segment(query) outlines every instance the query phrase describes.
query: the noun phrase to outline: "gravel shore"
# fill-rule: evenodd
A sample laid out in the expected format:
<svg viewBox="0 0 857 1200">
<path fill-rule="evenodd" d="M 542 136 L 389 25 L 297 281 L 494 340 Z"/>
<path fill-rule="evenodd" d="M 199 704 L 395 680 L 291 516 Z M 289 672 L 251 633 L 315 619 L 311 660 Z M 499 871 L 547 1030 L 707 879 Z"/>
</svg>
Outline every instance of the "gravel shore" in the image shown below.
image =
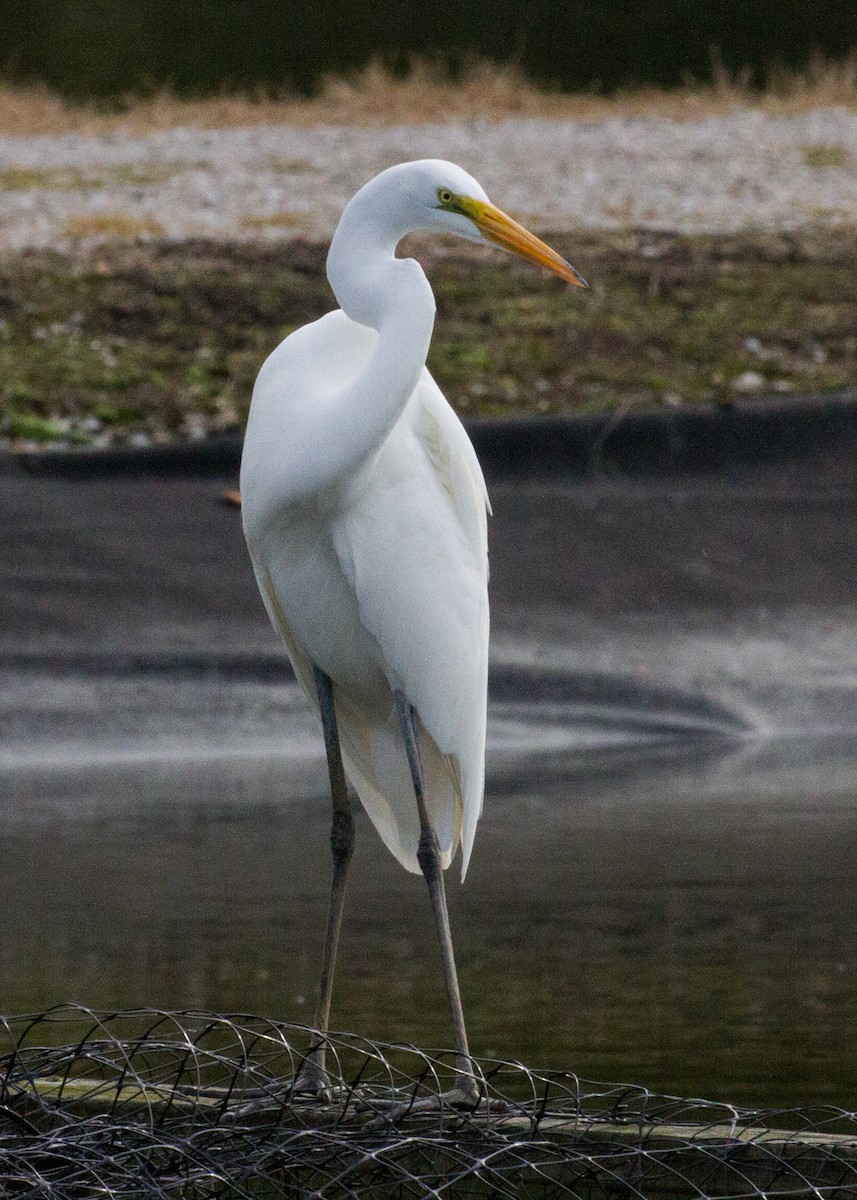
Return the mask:
<svg viewBox="0 0 857 1200">
<path fill-rule="evenodd" d="M 345 202 L 361 183 L 384 167 L 408 158 L 435 156 L 455 160 L 477 176 L 498 204 L 538 228 L 559 231 L 637 227 L 715 233 L 857 223 L 857 113 L 831 108 L 782 118 L 747 109 L 692 122 L 646 117 L 585 122 L 521 119 L 451 125 L 292 128 L 270 126 L 213 131 L 182 128 L 140 136 L 121 134 L 24 137 L 0 136 L 0 251 L 13 252 L 36 247 L 66 250 L 104 240 L 143 238 L 241 240 L 329 237 Z"/>
</svg>

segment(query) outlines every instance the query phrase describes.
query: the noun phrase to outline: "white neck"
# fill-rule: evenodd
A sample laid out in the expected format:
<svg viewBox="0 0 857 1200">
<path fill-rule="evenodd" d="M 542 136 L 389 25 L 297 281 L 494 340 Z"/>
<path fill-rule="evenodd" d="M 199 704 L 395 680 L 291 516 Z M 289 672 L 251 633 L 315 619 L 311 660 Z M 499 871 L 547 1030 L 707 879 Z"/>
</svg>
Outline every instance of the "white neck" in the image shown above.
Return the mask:
<svg viewBox="0 0 857 1200">
<path fill-rule="evenodd" d="M 350 448 L 347 457 L 354 464 L 380 446 L 404 409 L 419 380 L 427 358 L 435 316 L 435 298 L 421 266 L 414 259 L 396 259 L 395 246 L 409 230 L 406 224 L 397 224 L 394 211 L 385 214 L 370 184 L 355 196 L 347 206 L 330 246 L 326 272 L 340 307 L 351 320 L 379 331 L 378 343 L 368 363 L 356 380 L 337 397 L 338 421 Z"/>
<path fill-rule="evenodd" d="M 391 316 L 399 315 L 399 306 L 403 301 L 408 309 L 421 309 L 424 320 L 429 313 L 431 323 L 434 316 L 434 299 L 422 269 L 412 260 L 398 260 L 394 254 L 399 241 L 411 230 L 406 219 L 398 213 L 388 194 L 373 187 L 374 180 L 352 198 L 344 211 L 331 243 L 327 259 L 327 276 L 341 309 L 354 321 L 380 331 Z"/>
<path fill-rule="evenodd" d="M 354 322 L 377 330 L 379 337 L 365 365 L 348 384 L 332 394 L 318 389 L 318 381 L 307 371 L 306 393 L 301 392 L 300 375 L 294 380 L 299 392 L 292 394 L 286 380 L 260 374 L 248 424 L 245 460 L 258 464 L 253 474 L 242 472 L 242 493 L 246 488 L 245 529 L 249 536 L 285 506 L 306 502 L 360 469 L 382 445 L 403 412 L 420 379 L 430 344 L 435 312 L 434 295 L 422 269 L 414 260 L 395 258 L 395 246 L 408 229 L 397 226 L 395 210 L 384 212 L 384 204 L 372 204 L 372 183 L 349 203 L 333 239 L 328 258 L 328 276 L 343 312 Z"/>
</svg>

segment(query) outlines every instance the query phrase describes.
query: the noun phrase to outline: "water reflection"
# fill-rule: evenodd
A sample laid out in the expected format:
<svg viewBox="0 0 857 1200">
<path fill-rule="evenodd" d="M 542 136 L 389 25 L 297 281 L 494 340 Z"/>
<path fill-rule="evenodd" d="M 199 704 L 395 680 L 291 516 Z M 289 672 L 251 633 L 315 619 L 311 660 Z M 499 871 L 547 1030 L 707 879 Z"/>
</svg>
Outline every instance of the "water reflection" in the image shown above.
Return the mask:
<svg viewBox="0 0 857 1200">
<path fill-rule="evenodd" d="M 854 744 L 833 740 L 709 742 L 694 751 L 678 744 L 581 752 L 556 747 L 535 773 L 498 754 L 467 886 L 462 890 L 450 873 L 451 909 L 474 1052 L 575 1069 L 589 1078 L 634 1080 L 662 1090 L 768 1105 L 810 1100 L 853 1105 L 851 1069 L 857 1047 L 853 874 L 857 842 Z M 253 1011 L 289 1020 L 310 1021 L 329 877 L 323 762 L 268 755 L 260 760 L 226 757 L 18 772 L 0 821 L 0 870 L 6 883 L 2 919 L 2 1008 L 20 1013 L 71 999 L 100 1007 L 147 1005 Z M 335 1025 L 381 1039 L 447 1046 L 451 1033 L 424 884 L 397 867 L 361 814 L 335 1003 Z"/>
</svg>

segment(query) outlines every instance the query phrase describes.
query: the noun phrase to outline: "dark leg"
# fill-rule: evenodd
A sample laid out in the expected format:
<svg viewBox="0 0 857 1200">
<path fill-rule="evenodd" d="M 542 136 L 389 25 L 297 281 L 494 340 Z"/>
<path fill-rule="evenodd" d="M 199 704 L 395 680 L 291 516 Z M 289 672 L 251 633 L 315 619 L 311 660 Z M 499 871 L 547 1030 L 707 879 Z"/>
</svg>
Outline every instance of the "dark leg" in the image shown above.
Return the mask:
<svg viewBox="0 0 857 1200">
<path fill-rule="evenodd" d="M 457 1077 L 454 1091 L 443 1098 L 448 1103 L 456 1103 L 475 1106 L 479 1103 L 480 1089 L 474 1076 L 456 970 L 445 892 L 444 879 L 438 842 L 428 816 L 425 804 L 423 774 L 415 723 L 414 709 L 400 690 L 394 696 L 413 782 L 421 829 L 417 858 L 427 883 L 436 924 L 454 1029 Z"/>
<path fill-rule="evenodd" d="M 327 927 L 324 946 L 318 1005 L 315 1016 L 315 1026 L 323 1036 L 328 1033 L 334 974 L 344 903 L 347 872 L 354 845 L 354 828 L 341 754 L 331 681 L 325 673 L 315 666 L 314 673 L 322 719 L 332 798 L 332 823 L 330 841 L 333 858 L 333 877 Z M 322 1093 L 328 1085 L 325 1070 L 326 1046 L 323 1041 L 309 1052 L 295 1085 L 296 1090 Z"/>
</svg>

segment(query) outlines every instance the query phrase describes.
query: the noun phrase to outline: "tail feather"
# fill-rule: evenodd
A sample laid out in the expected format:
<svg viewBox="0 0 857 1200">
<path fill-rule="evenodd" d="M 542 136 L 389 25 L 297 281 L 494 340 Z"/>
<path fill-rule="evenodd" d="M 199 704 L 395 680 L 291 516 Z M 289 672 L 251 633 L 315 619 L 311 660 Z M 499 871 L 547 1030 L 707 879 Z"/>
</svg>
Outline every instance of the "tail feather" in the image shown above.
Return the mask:
<svg viewBox="0 0 857 1200">
<path fill-rule="evenodd" d="M 362 804 L 386 846 L 406 870 L 420 874 L 417 854 L 420 829 L 416 800 L 403 740 L 391 696 L 390 711 L 385 722 L 360 709 L 335 692 L 337 718 L 346 772 L 357 792 Z M 417 732 L 423 771 L 427 812 L 439 844 L 443 868 L 449 866 L 461 840 L 463 810 L 457 771 L 449 756 L 442 755 L 417 716 Z"/>
</svg>

